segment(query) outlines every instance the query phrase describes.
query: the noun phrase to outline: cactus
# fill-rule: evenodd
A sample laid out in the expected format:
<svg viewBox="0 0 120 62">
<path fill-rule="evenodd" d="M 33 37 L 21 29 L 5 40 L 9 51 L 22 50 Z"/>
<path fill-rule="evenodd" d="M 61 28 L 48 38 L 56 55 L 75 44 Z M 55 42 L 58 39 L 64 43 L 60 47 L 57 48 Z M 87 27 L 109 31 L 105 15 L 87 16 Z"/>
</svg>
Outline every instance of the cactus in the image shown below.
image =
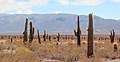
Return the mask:
<svg viewBox="0 0 120 62">
<path fill-rule="evenodd" d="M 120 39 L 119 37 L 119 41 L 120 43 Z"/>
<path fill-rule="evenodd" d="M 23 43 L 27 42 L 28 38 L 28 31 L 27 33 L 28 25 L 28 18 L 26 18 L 25 27 L 23 34 Z"/>
<path fill-rule="evenodd" d="M 37 28 L 38 40 L 39 44 L 41 44 L 40 36 L 39 31 Z"/>
<path fill-rule="evenodd" d="M 111 43 L 115 42 L 114 41 L 115 35 L 114 28 L 113 31 L 110 31 L 111 35 L 110 34 Z"/>
<path fill-rule="evenodd" d="M 44 29 L 44 35 L 43 36 L 45 42 L 46 40 L 46 31 Z"/>
<path fill-rule="evenodd" d="M 68 38 L 68 36 L 66 34 L 65 37 L 66 41 Z"/>
<path fill-rule="evenodd" d="M 49 41 L 51 41 L 51 36 L 49 36 Z"/>
<path fill-rule="evenodd" d="M 30 29 L 29 38 L 29 42 L 30 44 L 33 40 L 34 34 L 34 28 L 32 24 L 32 22 L 30 22 Z"/>
<path fill-rule="evenodd" d="M 81 32 L 80 28 L 79 24 L 80 26 L 79 21 L 79 15 L 77 18 L 78 23 L 77 21 L 77 31 L 74 30 L 75 37 L 76 35 L 77 37 L 77 45 L 80 46 L 81 46 L 81 38 L 80 40 Z"/>
<path fill-rule="evenodd" d="M 115 43 L 113 44 L 114 48 L 114 52 L 117 51 L 118 48 L 116 47 L 118 46 L 117 43 Z"/>
<path fill-rule="evenodd" d="M 1 35 L 1 39 L 4 39 L 3 35 L 2 37 Z"/>
<path fill-rule="evenodd" d="M 57 37 L 57 41 L 61 40 L 60 39 L 60 34 L 58 33 Z"/>
<path fill-rule="evenodd" d="M 87 42 L 88 40 L 87 51 L 87 57 L 89 58 L 93 56 L 93 42 L 94 34 L 93 30 L 94 32 L 93 23 L 93 17 L 91 12 L 89 15 L 89 19 L 88 32 L 88 38 Z"/>
<path fill-rule="evenodd" d="M 48 33 L 47 35 L 46 33 L 46 39 L 50 38 L 49 37 Z"/>
<path fill-rule="evenodd" d="M 12 44 L 13 40 L 12 37 L 10 39 Z"/>
</svg>

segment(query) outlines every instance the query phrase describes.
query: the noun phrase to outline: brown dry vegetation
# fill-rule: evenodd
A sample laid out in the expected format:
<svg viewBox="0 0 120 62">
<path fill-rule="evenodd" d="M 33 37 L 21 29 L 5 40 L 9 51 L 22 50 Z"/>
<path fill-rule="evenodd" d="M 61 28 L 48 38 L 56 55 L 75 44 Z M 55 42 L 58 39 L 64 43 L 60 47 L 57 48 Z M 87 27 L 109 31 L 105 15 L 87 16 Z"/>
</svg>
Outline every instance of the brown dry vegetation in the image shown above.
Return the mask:
<svg viewBox="0 0 120 62">
<path fill-rule="evenodd" d="M 82 39 L 81 47 L 78 47 L 76 42 L 77 42 L 74 36 L 73 41 L 72 38 L 66 39 L 60 38 L 60 42 L 59 40 L 58 45 L 56 45 L 57 43 L 57 39 L 53 39 L 53 38 L 51 39 L 52 41 L 47 40 L 46 42 L 43 41 L 43 37 L 42 40 L 41 38 L 42 44 L 40 44 L 39 45 L 38 40 L 39 39 L 35 38 L 32 43 L 26 43 L 26 45 L 23 44 L 22 39 L 18 38 L 13 38 L 13 42 L 11 44 L 10 39 L 9 37 L 2 38 L 1 36 L 0 43 L 0 62 L 103 62 L 111 60 L 111 61 L 116 59 L 120 59 L 120 52 L 119 48 L 118 51 L 114 52 L 112 43 L 110 43 L 110 40 L 108 36 L 106 37 L 109 39 L 103 40 L 105 39 L 101 40 L 97 40 L 99 39 L 97 37 L 94 41 L 94 57 L 92 58 L 87 58 L 86 54 L 87 52 L 87 44 L 86 39 Z M 115 41 L 119 43 L 117 38 L 116 40 L 115 38 Z"/>
</svg>

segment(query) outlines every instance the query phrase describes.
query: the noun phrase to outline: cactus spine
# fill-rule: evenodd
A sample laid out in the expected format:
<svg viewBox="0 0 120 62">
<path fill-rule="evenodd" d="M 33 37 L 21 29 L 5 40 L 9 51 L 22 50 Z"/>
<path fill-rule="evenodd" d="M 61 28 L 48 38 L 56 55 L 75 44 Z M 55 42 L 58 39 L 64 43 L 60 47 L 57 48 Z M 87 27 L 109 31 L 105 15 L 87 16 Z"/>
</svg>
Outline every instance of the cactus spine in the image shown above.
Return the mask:
<svg viewBox="0 0 120 62">
<path fill-rule="evenodd" d="M 41 44 L 40 36 L 39 31 L 37 28 L 38 40 L 39 44 Z"/>
<path fill-rule="evenodd" d="M 111 35 L 110 34 L 111 43 L 115 42 L 114 41 L 115 35 L 114 28 L 113 31 L 110 31 Z"/>
<path fill-rule="evenodd" d="M 80 27 L 79 24 L 80 26 L 79 21 L 79 15 L 77 18 L 78 23 L 77 21 L 77 31 L 74 30 L 75 37 L 76 35 L 77 37 L 77 45 L 80 46 L 81 46 L 81 41 L 80 37 L 81 33 Z"/>
<path fill-rule="evenodd" d="M 60 39 L 60 34 L 58 33 L 57 37 L 57 41 L 61 40 Z"/>
<path fill-rule="evenodd" d="M 32 22 L 30 22 L 30 29 L 29 40 L 30 44 L 33 40 L 34 34 L 34 28 L 32 24 Z"/>
<path fill-rule="evenodd" d="M 43 36 L 45 42 L 46 40 L 46 31 L 44 29 L 44 35 Z"/>
<path fill-rule="evenodd" d="M 87 49 L 88 47 L 87 52 L 87 57 L 89 58 L 93 56 L 93 42 L 94 34 L 93 30 L 94 32 L 93 23 L 93 17 L 91 12 L 89 15 L 89 19 L 88 32 L 88 41 L 87 39 L 88 42 Z"/>
<path fill-rule="evenodd" d="M 28 18 L 26 18 L 25 27 L 23 34 L 23 43 L 27 42 L 28 38 L 27 40 L 28 36 L 28 31 L 27 33 L 28 25 Z"/>
</svg>

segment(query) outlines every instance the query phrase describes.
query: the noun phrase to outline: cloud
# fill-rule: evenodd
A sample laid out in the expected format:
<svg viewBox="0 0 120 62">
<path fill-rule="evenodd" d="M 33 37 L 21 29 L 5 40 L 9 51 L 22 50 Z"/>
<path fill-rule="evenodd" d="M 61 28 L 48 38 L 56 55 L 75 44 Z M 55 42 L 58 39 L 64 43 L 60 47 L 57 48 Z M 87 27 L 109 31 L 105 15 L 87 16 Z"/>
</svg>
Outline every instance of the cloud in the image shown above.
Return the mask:
<svg viewBox="0 0 120 62">
<path fill-rule="evenodd" d="M 36 6 L 39 5 L 43 5 L 47 4 L 48 0 L 32 0 L 25 2 L 21 1 L 17 2 L 16 0 L 0 0 L 0 10 L 9 11 L 10 10 L 14 10 L 18 12 L 19 10 L 19 12 L 22 11 L 32 11 L 29 9 L 31 9 Z"/>
<path fill-rule="evenodd" d="M 68 0 L 58 0 L 58 4 L 59 3 L 63 5 L 69 5 L 70 3 L 70 1 Z"/>
<path fill-rule="evenodd" d="M 120 2 L 120 0 L 111 0 L 114 2 Z"/>
<path fill-rule="evenodd" d="M 88 5 L 92 6 L 101 5 L 99 4 L 103 3 L 104 0 L 77 0 L 71 4 L 76 5 Z"/>
<path fill-rule="evenodd" d="M 59 3 L 63 5 L 74 5 L 87 6 L 94 6 L 102 4 L 105 0 L 77 0 L 73 1 L 67 0 L 58 0 Z"/>
</svg>

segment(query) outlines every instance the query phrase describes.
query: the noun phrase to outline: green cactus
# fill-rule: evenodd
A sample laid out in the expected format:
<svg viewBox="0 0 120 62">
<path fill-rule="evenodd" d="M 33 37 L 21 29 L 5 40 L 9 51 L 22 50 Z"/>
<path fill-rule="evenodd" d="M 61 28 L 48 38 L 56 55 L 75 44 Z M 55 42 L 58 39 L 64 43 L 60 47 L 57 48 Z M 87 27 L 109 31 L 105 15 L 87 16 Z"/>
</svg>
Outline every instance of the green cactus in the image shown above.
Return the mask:
<svg viewBox="0 0 120 62">
<path fill-rule="evenodd" d="M 28 18 L 26 18 L 25 27 L 23 34 L 23 43 L 27 42 L 28 38 L 28 30 L 27 32 L 28 26 Z"/>
<path fill-rule="evenodd" d="M 38 40 L 39 44 L 41 44 L 40 36 L 39 31 L 37 28 Z"/>
<path fill-rule="evenodd" d="M 51 36 L 49 36 L 49 41 L 51 41 Z"/>
<path fill-rule="evenodd" d="M 11 44 L 13 41 L 12 36 L 11 38 L 10 36 Z"/>
<path fill-rule="evenodd" d="M 119 37 L 119 41 L 120 43 L 120 39 Z"/>
<path fill-rule="evenodd" d="M 118 48 L 118 46 L 115 42 L 115 44 L 113 44 L 114 48 L 114 52 L 116 52 Z"/>
<path fill-rule="evenodd" d="M 89 19 L 88 32 L 88 38 L 87 42 L 88 40 L 87 51 L 87 57 L 89 58 L 93 56 L 93 43 L 94 39 L 93 41 L 94 37 L 94 33 L 93 22 L 93 17 L 91 12 L 89 15 Z"/>
<path fill-rule="evenodd" d="M 65 37 L 66 41 L 68 38 L 68 36 L 66 34 Z"/>
<path fill-rule="evenodd" d="M 114 28 L 113 31 L 110 31 L 111 35 L 110 34 L 111 43 L 115 42 L 114 41 L 115 35 Z"/>
<path fill-rule="evenodd" d="M 58 33 L 57 37 L 57 41 L 60 41 L 60 34 Z"/>
<path fill-rule="evenodd" d="M 32 22 L 30 20 L 30 29 L 29 38 L 29 42 L 30 44 L 33 40 L 34 34 L 34 28 Z"/>
<path fill-rule="evenodd" d="M 77 18 L 78 23 L 77 21 L 77 31 L 74 30 L 75 37 L 76 35 L 77 37 L 77 45 L 80 46 L 81 46 L 81 38 L 80 40 L 81 32 L 80 28 L 79 24 L 80 26 L 79 21 L 79 15 Z"/>
<path fill-rule="evenodd" d="M 46 40 L 46 31 L 44 29 L 44 35 L 43 36 L 45 42 Z"/>
<path fill-rule="evenodd" d="M 50 38 L 49 37 L 48 33 L 47 35 L 46 33 L 46 39 Z"/>
</svg>

